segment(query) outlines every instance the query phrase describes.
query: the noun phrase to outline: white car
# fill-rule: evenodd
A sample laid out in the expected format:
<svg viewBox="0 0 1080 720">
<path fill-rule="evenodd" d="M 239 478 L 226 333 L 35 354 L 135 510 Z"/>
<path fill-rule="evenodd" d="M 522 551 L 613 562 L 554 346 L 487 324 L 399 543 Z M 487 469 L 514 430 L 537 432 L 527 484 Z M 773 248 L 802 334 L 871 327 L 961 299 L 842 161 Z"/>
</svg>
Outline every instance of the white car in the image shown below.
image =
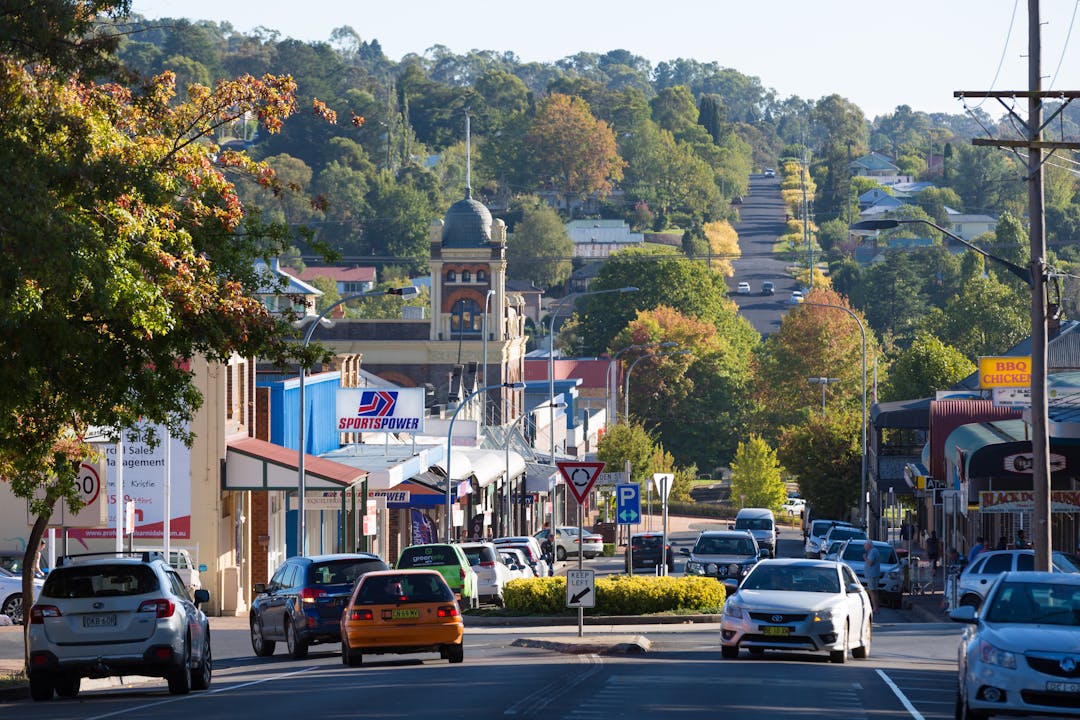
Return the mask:
<svg viewBox="0 0 1080 720">
<path fill-rule="evenodd" d="M 525 555 L 525 551 L 516 547 L 497 546 L 500 559 L 509 570 L 508 580 L 517 579 L 523 579 L 535 577 L 532 567 Z"/>
<path fill-rule="evenodd" d="M 23 600 L 21 576 L 0 568 L 0 614 L 8 616 L 14 624 L 23 624 L 24 608 L 28 606 Z M 39 578 L 34 578 L 33 583 L 35 598 L 40 592 L 44 581 Z"/>
<path fill-rule="evenodd" d="M 555 559 L 561 561 L 565 560 L 567 556 L 583 554 L 585 558 L 591 559 L 603 553 L 603 538 L 599 535 L 586 531 L 583 537 L 579 537 L 579 528 L 571 526 L 562 526 L 557 528 L 555 548 Z M 542 529 L 533 536 L 542 544 L 549 534 L 548 529 Z"/>
<path fill-rule="evenodd" d="M 823 519 L 815 519 L 810 524 L 806 531 L 806 539 L 804 549 L 805 554 L 807 558 L 817 559 L 821 559 L 822 542 L 825 536 L 834 525 L 840 525 L 853 527 L 851 524 L 843 521 Z"/>
<path fill-rule="evenodd" d="M 751 288 L 749 282 L 739 282 L 737 286 L 737 294 L 743 295 L 744 294 L 746 295 L 751 294 Z"/>
<path fill-rule="evenodd" d="M 967 605 L 973 607 L 979 607 L 991 585 L 1001 574 L 1011 571 L 1030 571 L 1034 569 L 1034 550 L 1013 550 L 989 551 L 979 554 L 960 574 L 955 595 L 958 605 Z M 1080 573 L 1080 568 L 1064 553 L 1055 551 L 1051 553 L 1051 562 L 1054 572 Z M 945 595 L 947 600 L 953 597 L 953 577 L 948 577 Z"/>
<path fill-rule="evenodd" d="M 506 582 L 510 579 L 510 570 L 501 560 L 496 546 L 489 542 L 460 543 L 460 548 L 465 554 L 476 575 L 479 601 L 491 603 L 501 607 L 503 603 L 503 595 Z"/>
<path fill-rule="evenodd" d="M 722 656 L 727 659 L 737 658 L 741 648 L 747 648 L 751 654 L 759 655 L 765 650 L 804 651 L 826 651 L 833 663 L 845 663 L 849 654 L 857 658 L 869 657 L 872 637 L 872 615 L 870 598 L 849 567 L 841 563 L 799 559 L 769 559 L 760 561 L 752 568 L 735 593 L 725 601 L 721 625 Z"/>
<path fill-rule="evenodd" d="M 966 719 L 1001 715 L 1080 716 L 1080 643 L 1080 575 L 1070 573 L 1008 572 L 998 577 L 988 592 L 983 607 L 960 606 L 949 613 L 953 620 L 967 624 L 958 651 L 958 686 L 955 718 Z"/>
<path fill-rule="evenodd" d="M 861 542 L 868 538 L 866 534 L 862 529 L 847 525 L 837 525 L 829 528 L 821 542 L 820 551 L 822 559 L 829 548 L 837 541 L 856 540 Z"/>
<path fill-rule="evenodd" d="M 873 541 L 878 552 L 881 571 L 878 590 L 879 602 L 886 607 L 900 608 L 902 601 L 903 574 L 899 559 L 892 545 L 886 542 Z M 866 584 L 864 555 L 865 551 L 865 540 L 844 540 L 835 559 L 846 564 L 852 568 L 861 583 Z"/>
<path fill-rule="evenodd" d="M 804 511 L 806 506 L 806 500 L 802 498 L 788 498 L 787 502 L 781 506 L 781 512 L 791 517 L 801 516 Z"/>
<path fill-rule="evenodd" d="M 805 298 L 802 291 L 796 290 L 792 292 L 789 301 L 789 305 L 795 305 L 803 303 Z"/>
<path fill-rule="evenodd" d="M 540 543 L 534 536 L 509 536 L 494 539 L 493 543 L 500 549 L 507 548 L 516 548 L 523 551 L 535 576 L 544 577 L 551 575 L 549 564 L 544 558 Z"/>
</svg>

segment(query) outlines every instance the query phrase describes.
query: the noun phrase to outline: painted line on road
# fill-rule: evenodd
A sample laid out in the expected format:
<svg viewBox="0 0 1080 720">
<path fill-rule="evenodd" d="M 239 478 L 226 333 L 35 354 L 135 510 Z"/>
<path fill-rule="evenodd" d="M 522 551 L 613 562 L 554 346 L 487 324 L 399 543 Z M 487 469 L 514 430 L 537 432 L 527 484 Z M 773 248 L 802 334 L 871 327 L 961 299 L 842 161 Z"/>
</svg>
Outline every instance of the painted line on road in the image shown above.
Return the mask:
<svg viewBox="0 0 1080 720">
<path fill-rule="evenodd" d="M 876 669 L 877 674 L 881 677 L 892 690 L 907 710 L 915 720 L 925 720 L 924 718 L 912 704 L 900 689 L 882 669 Z"/>
<path fill-rule="evenodd" d="M 83 720 L 101 720 L 151 708 L 186 700 L 190 700 L 244 688 L 283 678 L 299 675 L 314 670 L 318 666 L 313 666 L 299 670 L 227 687 L 209 690 L 205 692 L 174 697 L 156 702 L 135 706 L 121 710 L 86 718 Z"/>
<path fill-rule="evenodd" d="M 564 677 L 557 679 L 528 695 L 507 708 L 503 714 L 508 715 L 534 714 L 544 709 L 554 700 L 561 695 L 573 689 L 600 671 L 603 667 L 603 660 L 597 654 L 577 656 L 580 663 L 590 663 L 589 667 L 573 677 L 568 679 Z"/>
</svg>

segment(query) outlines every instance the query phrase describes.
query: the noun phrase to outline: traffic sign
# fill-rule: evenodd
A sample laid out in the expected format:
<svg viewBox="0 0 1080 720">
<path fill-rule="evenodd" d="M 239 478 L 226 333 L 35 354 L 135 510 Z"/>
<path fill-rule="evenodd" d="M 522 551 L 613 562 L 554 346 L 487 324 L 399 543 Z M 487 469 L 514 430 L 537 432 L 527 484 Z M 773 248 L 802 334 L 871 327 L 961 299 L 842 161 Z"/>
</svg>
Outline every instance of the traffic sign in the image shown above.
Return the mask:
<svg viewBox="0 0 1080 720">
<path fill-rule="evenodd" d="M 597 479 L 605 466 L 605 462 L 565 461 L 557 462 L 558 468 L 571 491 L 577 500 L 579 504 L 583 504 Z"/>
<path fill-rule="evenodd" d="M 593 608 L 595 604 L 595 578 L 594 571 L 590 569 L 586 570 L 567 570 L 567 586 L 566 606 L 570 608 Z"/>
<path fill-rule="evenodd" d="M 659 496 L 662 503 L 666 501 L 674 479 L 674 474 L 668 473 L 654 473 L 652 477 Z"/>
<path fill-rule="evenodd" d="M 641 514 L 640 495 L 640 487 L 636 484 L 618 484 L 616 488 L 616 509 L 617 525 L 630 525 L 639 523 Z"/>
</svg>

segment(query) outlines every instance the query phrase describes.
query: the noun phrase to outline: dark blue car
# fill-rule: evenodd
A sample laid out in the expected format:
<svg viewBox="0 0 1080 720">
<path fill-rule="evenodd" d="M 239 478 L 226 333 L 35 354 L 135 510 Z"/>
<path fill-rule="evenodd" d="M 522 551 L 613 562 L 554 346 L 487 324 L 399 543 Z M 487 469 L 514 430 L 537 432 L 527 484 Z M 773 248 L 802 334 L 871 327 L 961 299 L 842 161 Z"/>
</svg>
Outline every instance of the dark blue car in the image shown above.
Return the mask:
<svg viewBox="0 0 1080 720">
<path fill-rule="evenodd" d="M 255 654 L 262 657 L 272 655 L 278 641 L 284 641 L 290 656 L 295 659 L 305 658 L 311 644 L 341 642 L 340 619 L 357 579 L 369 572 L 389 569 L 388 565 L 377 555 L 364 552 L 289 558 L 281 565 L 267 584 L 259 583 L 254 585 L 255 596 L 249 617 L 252 646 Z"/>
</svg>

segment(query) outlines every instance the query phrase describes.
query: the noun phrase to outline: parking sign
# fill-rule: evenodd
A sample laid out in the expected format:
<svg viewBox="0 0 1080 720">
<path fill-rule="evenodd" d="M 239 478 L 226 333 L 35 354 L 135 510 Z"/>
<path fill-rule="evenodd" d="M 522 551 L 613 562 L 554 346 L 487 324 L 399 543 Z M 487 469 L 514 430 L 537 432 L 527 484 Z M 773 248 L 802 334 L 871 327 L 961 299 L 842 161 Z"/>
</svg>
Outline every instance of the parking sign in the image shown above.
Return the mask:
<svg viewBox="0 0 1080 720">
<path fill-rule="evenodd" d="M 618 525 L 629 525 L 638 524 L 640 520 L 640 487 L 636 484 L 618 484 L 616 488 L 616 516 Z"/>
</svg>

